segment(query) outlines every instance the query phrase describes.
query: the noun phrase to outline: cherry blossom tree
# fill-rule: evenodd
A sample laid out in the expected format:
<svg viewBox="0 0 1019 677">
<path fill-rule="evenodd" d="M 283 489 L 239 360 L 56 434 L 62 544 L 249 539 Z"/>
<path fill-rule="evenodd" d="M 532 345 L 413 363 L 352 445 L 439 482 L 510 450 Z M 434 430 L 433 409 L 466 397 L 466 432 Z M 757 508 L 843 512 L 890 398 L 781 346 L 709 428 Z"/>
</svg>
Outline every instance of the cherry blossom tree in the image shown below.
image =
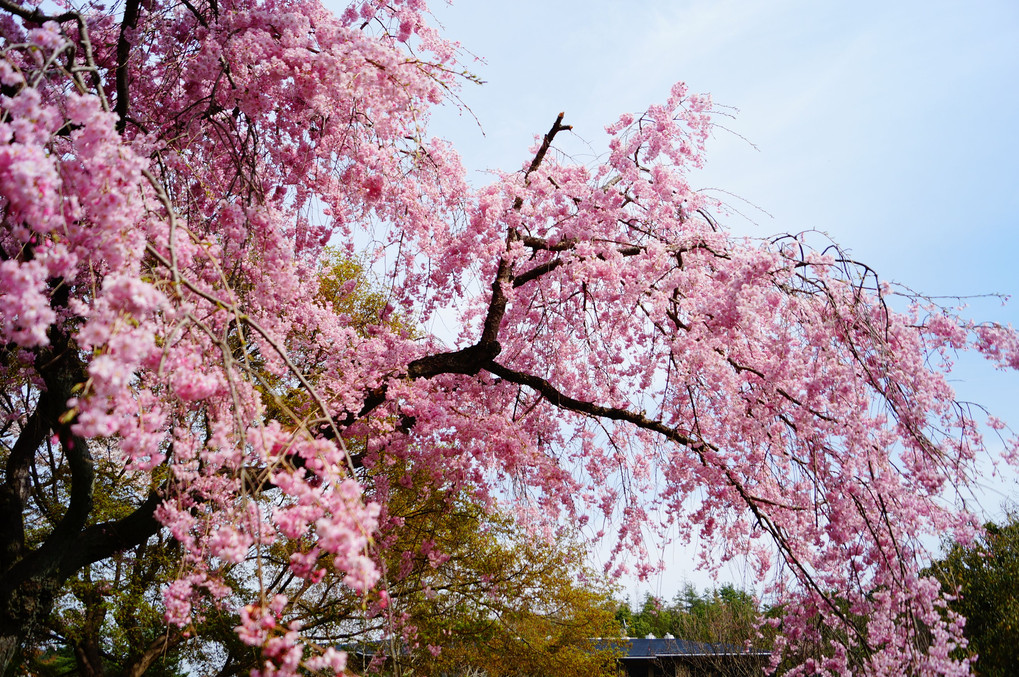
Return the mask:
<svg viewBox="0 0 1019 677">
<path fill-rule="evenodd" d="M 292 575 L 289 558 L 304 547 L 300 540 L 280 539 L 267 548 L 249 549 L 244 560 L 218 567 L 217 575 L 234 599 L 287 596 L 286 620 L 301 622 L 304 638 L 357 650 L 353 670 L 389 673 L 409 670 L 415 674 L 465 674 L 482 669 L 489 674 L 615 675 L 615 647 L 608 638 L 619 636 L 605 577 L 589 569 L 581 542 L 565 527 L 551 539 L 537 538 L 506 517 L 474 500 L 469 490 L 436 486 L 428 469 L 417 471 L 398 459 L 383 456 L 371 469 L 359 468 L 358 479 L 369 497 L 384 492 L 387 518 L 380 523 L 371 555 L 384 583 L 368 596 L 342 585 L 343 575 L 324 565 L 312 579 Z M 201 674 L 220 677 L 247 674 L 261 663 L 258 648 L 246 646 L 235 633 L 236 613 L 227 606 L 207 603 L 194 608 L 186 627 L 166 627 L 159 593 L 180 573 L 181 548 L 165 530 L 136 547 L 82 568 L 66 582 L 48 617 L 40 620 L 34 643 L 23 647 L 17 674 L 76 674 L 86 677 Z M 385 290 L 372 285 L 359 263 L 330 251 L 320 258 L 319 295 L 364 332 L 380 324 L 387 307 Z M 144 493 L 106 453 L 96 464 L 94 519 L 102 521 L 131 508 Z M 305 390 L 266 385 L 263 416 L 284 425 L 291 420 L 284 408 L 300 408 Z M 398 330 L 405 318 L 390 312 L 386 325 Z M 300 363 L 303 373 L 316 374 L 313 364 Z M 365 442 L 347 437 L 348 451 Z M 270 384 L 274 378 L 263 371 L 262 380 Z"/>
<path fill-rule="evenodd" d="M 238 638 L 261 652 L 261 675 L 343 671 L 345 655 L 304 636 L 284 594 L 235 599 L 220 572 L 284 539 L 300 545 L 288 559 L 292 575 L 312 582 L 332 569 L 354 593 L 385 599 L 377 563 L 392 487 L 363 485 L 364 470 L 391 462 L 486 504 L 507 504 L 539 533 L 558 519 L 615 521 L 616 568 L 631 560 L 647 573 L 643 526 L 658 522 L 702 543 L 706 567 L 743 557 L 784 606 L 777 648 L 817 645 L 817 627 L 838 638 L 827 657 L 805 660 L 801 673 L 964 674 L 969 663 L 951 658 L 963 635 L 935 580 L 923 575 L 925 534 L 949 534 L 963 544 L 978 534 L 979 521 L 944 498 L 972 480 L 983 427 L 1005 425 L 955 401 L 945 377 L 955 351 L 975 348 L 1004 368 L 1019 368 L 1019 341 L 1011 328 L 976 323 L 880 280 L 872 270 L 804 234 L 761 241 L 736 239 L 715 221 L 713 204 L 688 186 L 711 128 L 711 101 L 676 84 L 665 102 L 609 125 L 606 157 L 588 167 L 557 158 L 552 144 L 569 129 L 561 113 L 521 167 L 476 190 L 467 184 L 454 148 L 427 135 L 428 109 L 448 98 L 465 74 L 452 44 L 430 27 L 423 0 L 366 0 L 335 16 L 313 0 L 156 0 L 36 6 L 0 0 L 0 210 L 0 361 L 4 382 L 0 501 L 0 669 L 6 669 L 75 571 L 143 544 L 164 528 L 185 554 L 163 600 L 168 625 L 186 628 L 206 603 L 236 610 Z M 318 275 L 327 242 L 364 257 L 385 282 L 389 301 L 378 324 L 367 328 L 320 295 Z M 96 508 L 100 466 L 138 496 L 129 509 L 112 516 Z M 422 335 L 387 319 L 394 312 L 412 319 L 412 327 L 456 323 L 449 335 Z"/>
</svg>

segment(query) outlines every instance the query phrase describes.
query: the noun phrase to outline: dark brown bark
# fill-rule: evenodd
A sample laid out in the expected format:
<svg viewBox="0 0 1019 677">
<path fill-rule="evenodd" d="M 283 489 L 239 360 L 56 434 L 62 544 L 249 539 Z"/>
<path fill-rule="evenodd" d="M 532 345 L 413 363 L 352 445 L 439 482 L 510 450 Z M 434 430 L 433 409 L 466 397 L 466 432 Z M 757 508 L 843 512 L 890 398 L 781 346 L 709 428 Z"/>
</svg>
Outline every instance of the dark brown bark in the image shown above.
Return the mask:
<svg viewBox="0 0 1019 677">
<path fill-rule="evenodd" d="M 15 660 L 21 646 L 22 638 L 18 633 L 0 631 L 0 676 L 7 674 L 7 669 Z"/>
<path fill-rule="evenodd" d="M 0 487 L 0 572 L 5 572 L 24 555 L 25 537 L 23 514 L 30 489 L 30 469 L 35 451 L 43 441 L 49 430 L 49 426 L 45 420 L 44 409 L 48 409 L 47 396 L 44 392 L 33 413 L 29 416 L 8 457 L 4 475 L 6 480 Z"/>
<path fill-rule="evenodd" d="M 84 677 L 105 677 L 106 673 L 100 646 L 102 630 L 107 611 L 106 603 L 102 595 L 96 588 L 92 587 L 86 591 L 83 599 L 85 606 L 85 621 L 79 638 L 72 643 L 73 652 L 79 673 Z"/>
<path fill-rule="evenodd" d="M 140 0 L 127 0 L 121 25 L 121 29 L 117 45 L 116 92 L 115 112 L 118 118 L 116 125 L 117 131 L 121 133 L 125 132 L 129 109 L 129 71 L 128 64 L 131 49 L 130 34 L 136 28 L 139 14 Z"/>
</svg>

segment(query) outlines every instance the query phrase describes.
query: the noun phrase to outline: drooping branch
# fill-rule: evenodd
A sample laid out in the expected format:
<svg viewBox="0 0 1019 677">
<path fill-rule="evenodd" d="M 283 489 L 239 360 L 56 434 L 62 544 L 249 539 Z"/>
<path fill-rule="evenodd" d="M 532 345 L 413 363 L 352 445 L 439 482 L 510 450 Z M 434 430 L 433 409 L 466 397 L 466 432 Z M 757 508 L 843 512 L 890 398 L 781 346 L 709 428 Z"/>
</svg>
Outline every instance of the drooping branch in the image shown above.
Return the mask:
<svg viewBox="0 0 1019 677">
<path fill-rule="evenodd" d="M 514 370 L 493 361 L 485 367 L 487 371 L 517 385 L 525 386 L 540 394 L 549 403 L 560 408 L 593 417 L 629 423 L 641 429 L 657 433 L 669 440 L 695 452 L 703 465 L 710 465 L 703 451 L 709 450 L 718 451 L 717 447 L 642 414 L 615 407 L 608 407 L 569 396 L 558 389 L 549 381 L 540 377 Z M 804 583 L 823 599 L 828 609 L 849 627 L 863 646 L 867 646 L 867 640 L 845 612 L 837 606 L 796 554 L 795 550 L 781 526 L 766 513 L 765 506 L 800 512 L 804 507 L 785 505 L 773 500 L 753 495 L 730 468 L 712 464 L 723 473 L 728 485 L 736 492 L 759 526 L 769 533 L 784 558 L 798 573 Z"/>
</svg>

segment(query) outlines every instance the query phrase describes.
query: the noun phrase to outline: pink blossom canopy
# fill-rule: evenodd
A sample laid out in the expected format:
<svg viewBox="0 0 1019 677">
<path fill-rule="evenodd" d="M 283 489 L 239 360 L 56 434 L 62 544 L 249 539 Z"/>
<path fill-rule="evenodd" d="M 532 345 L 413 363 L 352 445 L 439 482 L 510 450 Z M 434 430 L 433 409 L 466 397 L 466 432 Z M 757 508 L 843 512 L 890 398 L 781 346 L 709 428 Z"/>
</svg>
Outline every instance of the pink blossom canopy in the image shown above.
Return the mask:
<svg viewBox="0 0 1019 677">
<path fill-rule="evenodd" d="M 478 189 L 468 184 L 454 148 L 427 135 L 428 110 L 454 92 L 464 74 L 456 47 L 430 27 L 422 0 L 368 0 L 336 17 L 314 0 L 127 1 L 123 7 L 61 5 L 63 14 L 2 0 L 0 66 L 0 335 L 3 376 L 18 402 L 7 423 L 0 564 L 10 591 L 45 574 L 59 578 L 165 528 L 184 545 L 184 567 L 165 593 L 167 622 L 186 626 L 203 598 L 236 607 L 239 638 L 263 651 L 265 676 L 344 670 L 344 653 L 315 645 L 286 620 L 287 598 L 234 600 L 218 571 L 279 540 L 303 543 L 291 560 L 292 574 L 315 581 L 325 561 L 357 592 L 380 588 L 378 529 L 390 523 L 384 482 L 365 490 L 364 471 L 394 460 L 491 504 L 511 504 L 538 529 L 559 519 L 616 523 L 614 567 L 654 568 L 643 549 L 648 522 L 704 544 L 705 567 L 740 557 L 783 605 L 780 647 L 790 650 L 818 641 L 818 619 L 839 638 L 825 658 L 805 661 L 802 674 L 967 674 L 969 665 L 951 654 L 965 640 L 937 582 L 923 575 L 925 536 L 949 534 L 966 542 L 976 533 L 976 520 L 944 499 L 972 479 L 984 421 L 956 401 L 944 375 L 956 350 L 975 348 L 1005 368 L 1019 368 L 1019 343 L 1011 328 L 981 325 L 883 284 L 874 272 L 807 234 L 760 241 L 734 238 L 714 219 L 714 205 L 689 187 L 711 127 L 712 100 L 675 85 L 664 103 L 607 126 L 607 155 L 585 167 L 549 151 L 568 129 L 561 114 L 515 170 Z M 402 320 L 363 327 L 319 292 L 327 243 L 367 262 Z M 25 547 L 22 513 L 34 454 L 49 443 L 68 459 L 68 505 L 63 525 L 35 552 Z M 115 522 L 90 522 L 93 448 L 100 440 L 140 488 L 135 512 Z M 454 327 L 441 337 L 411 327 Z M 0 636 L 14 617 L 0 609 Z M 266 416 L 271 402 L 286 418 Z"/>
</svg>

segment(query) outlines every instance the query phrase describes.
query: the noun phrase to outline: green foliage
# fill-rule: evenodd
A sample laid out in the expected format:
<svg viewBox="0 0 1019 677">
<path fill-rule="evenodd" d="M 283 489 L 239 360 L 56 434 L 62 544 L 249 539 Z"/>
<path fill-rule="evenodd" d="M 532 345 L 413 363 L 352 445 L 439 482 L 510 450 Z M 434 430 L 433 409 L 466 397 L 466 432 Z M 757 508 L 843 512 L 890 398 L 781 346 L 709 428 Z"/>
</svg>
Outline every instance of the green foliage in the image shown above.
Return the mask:
<svg viewBox="0 0 1019 677">
<path fill-rule="evenodd" d="M 725 585 L 720 588 L 699 594 L 692 584 L 687 583 L 676 595 L 671 603 L 664 603 L 647 594 L 638 610 L 634 610 L 627 604 L 620 605 L 615 616 L 624 625 L 628 635 L 634 637 L 644 637 L 650 634 L 660 638 L 668 634 L 680 639 L 713 643 L 725 643 L 742 646 L 750 642 L 757 648 L 761 648 L 761 642 L 757 636 L 756 622 L 761 612 L 756 600 L 752 595 L 731 585 Z"/>
<path fill-rule="evenodd" d="M 321 265 L 319 293 L 322 300 L 331 304 L 334 312 L 338 315 L 345 317 L 352 326 L 366 328 L 383 323 L 387 304 L 387 298 L 384 290 L 371 283 L 363 264 L 356 259 L 349 257 L 334 249 L 327 249 Z"/>
<path fill-rule="evenodd" d="M 761 676 L 766 661 L 755 655 L 733 656 L 732 652 L 750 648 L 759 651 L 771 649 L 773 632 L 768 629 L 769 636 L 762 637 L 757 627 L 761 609 L 754 596 L 731 585 L 699 593 L 692 584 L 687 583 L 676 595 L 670 603 L 663 602 L 649 595 L 645 596 L 640 606 L 632 608 L 629 604 L 618 605 L 616 617 L 630 637 L 640 638 L 652 635 L 658 638 L 669 636 L 684 640 L 724 646 L 717 656 L 713 655 L 701 656 L 695 667 L 697 673 L 730 676 Z"/>
<path fill-rule="evenodd" d="M 974 669 L 976 674 L 993 677 L 1014 675 L 1019 662 L 1019 585 L 1019 513 L 1012 511 L 1002 524 L 988 523 L 985 527 L 987 532 L 971 546 L 965 547 L 957 543 L 947 543 L 945 555 L 931 566 L 929 572 L 935 576 L 949 593 L 958 590 L 959 597 L 950 603 L 950 609 L 966 617 L 965 634 L 969 642 L 969 650 L 978 656 Z"/>
</svg>

